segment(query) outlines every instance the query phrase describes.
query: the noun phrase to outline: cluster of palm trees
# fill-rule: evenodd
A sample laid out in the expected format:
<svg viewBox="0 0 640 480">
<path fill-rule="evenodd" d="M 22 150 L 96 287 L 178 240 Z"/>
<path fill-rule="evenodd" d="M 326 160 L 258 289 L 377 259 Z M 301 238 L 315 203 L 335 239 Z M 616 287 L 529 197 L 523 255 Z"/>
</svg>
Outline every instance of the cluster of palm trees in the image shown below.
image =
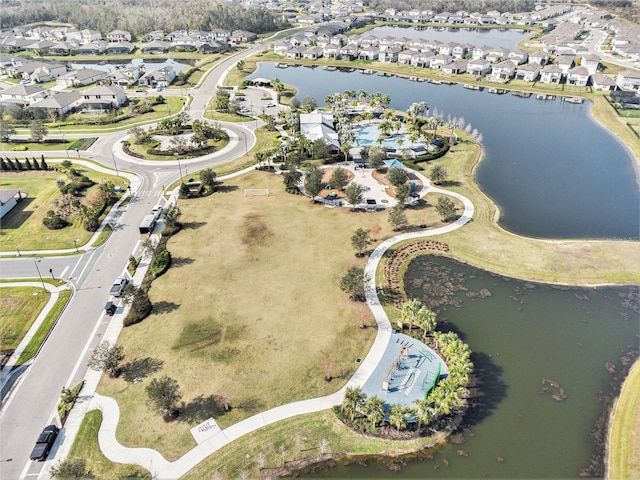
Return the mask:
<svg viewBox="0 0 640 480">
<path fill-rule="evenodd" d="M 346 420 L 356 427 L 372 432 L 385 423 L 399 431 L 405 429 L 410 425 L 416 425 L 419 430 L 451 414 L 462 411 L 466 406 L 466 390 L 473 367 L 470 357 L 471 353 L 469 346 L 462 341 L 455 332 L 442 332 L 435 330 L 437 323 L 436 314 L 428 309 L 422 302 L 412 299 L 404 305 L 401 312 L 402 321 L 409 324 L 410 330 L 413 324 L 423 330 L 423 338 L 431 335 L 433 345 L 443 358 L 447 366 L 447 376 L 439 381 L 425 398 L 414 399 L 414 407 L 394 404 L 385 412 L 383 399 L 374 395 L 369 397 L 359 388 L 347 388 L 341 410 Z"/>
</svg>

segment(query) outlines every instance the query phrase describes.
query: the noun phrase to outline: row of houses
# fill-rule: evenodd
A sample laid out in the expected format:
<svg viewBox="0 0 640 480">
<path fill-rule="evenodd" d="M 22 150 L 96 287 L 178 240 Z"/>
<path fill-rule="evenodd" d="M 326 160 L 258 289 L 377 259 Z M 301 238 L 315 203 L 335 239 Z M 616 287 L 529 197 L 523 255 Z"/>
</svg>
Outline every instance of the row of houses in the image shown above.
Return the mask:
<svg viewBox="0 0 640 480">
<path fill-rule="evenodd" d="M 25 82 L 41 83 L 55 80 L 57 85 L 63 88 L 74 88 L 87 86 L 96 83 L 126 87 L 130 87 L 136 84 L 152 87 L 167 87 L 172 84 L 178 74 L 170 64 L 145 73 L 139 66 L 131 64 L 122 66 L 110 73 L 103 70 L 88 68 L 70 70 L 64 63 L 40 60 L 33 60 L 27 57 L 0 54 L 0 74 L 13 78 L 19 78 Z"/>
<path fill-rule="evenodd" d="M 100 32 L 84 30 L 75 35 L 73 31 L 67 31 L 70 35 L 63 35 L 64 29 L 49 29 L 41 27 L 24 32 L 19 26 L 11 30 L 0 33 L 0 51 L 11 53 L 22 51 L 29 51 L 44 55 L 106 55 L 131 54 L 138 46 L 132 42 L 132 36 L 130 32 L 119 30 L 109 32 L 104 39 Z M 212 31 L 190 31 L 182 30 L 165 34 L 161 31 L 151 32 L 143 37 L 143 45 L 140 47 L 143 53 L 164 53 L 170 51 L 198 51 L 204 53 L 222 51 L 229 47 L 230 43 L 243 43 L 253 41 L 258 37 L 255 33 L 240 29 L 232 31 L 216 29 Z M 53 31 L 62 35 L 53 35 Z"/>
<path fill-rule="evenodd" d="M 78 111 L 90 113 L 102 113 L 125 105 L 129 102 L 123 87 L 108 85 L 98 85 L 82 92 L 72 91 L 56 91 L 44 89 L 36 85 L 16 85 L 0 91 L 0 104 L 4 106 L 18 106 L 31 109 L 40 109 L 46 111 L 54 111 L 57 115 L 61 116 L 74 111 Z"/>
<path fill-rule="evenodd" d="M 570 55 L 557 55 L 552 59 L 552 55 L 542 50 L 529 54 L 523 50 L 511 50 L 501 47 L 479 46 L 434 40 L 414 39 L 387 37 L 336 35 L 332 37 L 306 36 L 302 34 L 290 37 L 273 45 L 273 53 L 293 59 L 316 59 L 322 57 L 331 59 L 352 60 L 356 59 L 386 63 L 399 63 L 421 68 L 437 69 L 446 74 L 456 75 L 465 73 L 485 77 L 490 81 L 505 83 L 512 79 L 553 84 L 565 83 L 576 86 L 586 86 L 592 76 L 599 72 L 600 58 L 596 55 L 587 53 L 580 56 Z M 602 88 L 611 89 L 616 82 L 606 82 L 606 77 L 598 76 L 598 81 L 607 83 L 608 87 L 601 84 Z"/>
</svg>

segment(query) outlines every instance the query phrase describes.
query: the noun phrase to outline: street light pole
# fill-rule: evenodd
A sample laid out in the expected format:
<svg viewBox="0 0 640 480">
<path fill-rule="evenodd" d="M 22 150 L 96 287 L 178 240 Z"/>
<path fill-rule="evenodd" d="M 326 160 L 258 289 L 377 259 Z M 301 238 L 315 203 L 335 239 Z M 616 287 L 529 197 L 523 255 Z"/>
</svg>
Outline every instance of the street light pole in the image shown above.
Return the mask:
<svg viewBox="0 0 640 480">
<path fill-rule="evenodd" d="M 116 174 L 119 178 L 119 173 L 115 158 L 115 156 L 112 149 L 111 153 L 112 157 L 112 158 L 116 172 Z"/>
<path fill-rule="evenodd" d="M 34 264 L 36 268 L 44 291 L 46 292 L 46 288 L 40 271 L 38 266 L 38 262 L 40 262 L 40 260 L 34 260 Z"/>
<path fill-rule="evenodd" d="M 80 252 L 79 251 L 77 244 L 78 239 L 75 239 L 71 241 L 73 242 L 76 249 L 76 252 Z"/>
<path fill-rule="evenodd" d="M 176 156 L 176 157 L 179 169 L 180 175 L 181 183 L 183 183 L 183 178 L 180 161 L 178 152 L 173 154 Z"/>
<path fill-rule="evenodd" d="M 20 246 L 16 245 L 15 246 L 18 256 L 21 256 L 21 251 L 20 253 L 19 247 Z"/>
</svg>

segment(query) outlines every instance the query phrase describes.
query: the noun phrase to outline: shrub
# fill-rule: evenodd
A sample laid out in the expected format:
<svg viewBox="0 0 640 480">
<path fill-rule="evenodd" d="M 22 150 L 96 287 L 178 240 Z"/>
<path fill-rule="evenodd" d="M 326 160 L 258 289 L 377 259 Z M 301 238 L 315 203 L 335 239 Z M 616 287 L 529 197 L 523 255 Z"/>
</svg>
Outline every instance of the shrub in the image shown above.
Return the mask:
<svg viewBox="0 0 640 480">
<path fill-rule="evenodd" d="M 43 224 L 50 230 L 55 230 L 65 228 L 69 223 L 58 215 L 50 211 L 50 215 L 43 219 Z"/>
<path fill-rule="evenodd" d="M 159 277 L 167 271 L 170 266 L 171 262 L 171 253 L 167 250 L 163 250 L 155 254 L 151 264 L 151 269 L 154 277 Z"/>
</svg>

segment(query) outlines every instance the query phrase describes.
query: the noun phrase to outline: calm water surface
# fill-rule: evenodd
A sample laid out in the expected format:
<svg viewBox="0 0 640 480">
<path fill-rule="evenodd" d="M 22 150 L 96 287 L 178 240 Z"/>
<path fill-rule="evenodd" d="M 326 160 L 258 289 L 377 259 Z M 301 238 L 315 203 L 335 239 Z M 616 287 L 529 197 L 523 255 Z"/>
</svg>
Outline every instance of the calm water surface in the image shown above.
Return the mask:
<svg viewBox="0 0 640 480">
<path fill-rule="evenodd" d="M 442 42 L 450 42 L 465 43 L 477 46 L 504 47 L 512 50 L 517 48 L 518 43 L 532 35 L 532 32 L 526 32 L 523 30 L 508 30 L 504 31 L 497 29 L 438 29 L 431 27 L 421 30 L 417 30 L 412 27 L 406 28 L 395 26 L 379 26 L 368 31 L 363 35 L 372 35 L 378 37 L 390 36 L 395 37 L 406 37 L 412 39 L 438 40 Z"/>
<path fill-rule="evenodd" d="M 590 103 L 573 104 L 556 100 L 540 100 L 468 90 L 459 85 L 451 86 L 413 82 L 402 78 L 324 70 L 320 67 L 314 69 L 305 67 L 279 69 L 272 63 L 261 63 L 252 77 L 278 78 L 285 83 L 293 85 L 298 89 L 298 97 L 314 96 L 321 105 L 328 94 L 349 89 L 391 94 L 393 108 L 406 110 L 410 103 L 425 100 L 433 112 L 437 110 L 445 118 L 463 118 L 482 134 L 485 157 L 477 169 L 476 178 L 483 191 L 491 197 L 501 210 L 501 225 L 512 232 L 533 237 L 558 238 L 640 238 L 640 193 L 632 156 L 621 142 L 593 120 L 590 114 Z"/>
<path fill-rule="evenodd" d="M 600 391 L 608 391 L 612 375 L 604 368 L 607 362 L 617 366 L 623 351 L 637 345 L 639 326 L 636 295 L 636 311 L 624 308 L 622 294 L 632 289 L 570 289 L 527 283 L 493 275 L 446 258 L 424 256 L 413 261 L 404 277 L 409 295 L 429 303 L 440 299 L 430 296 L 437 278 L 448 279 L 452 284 L 465 289 L 452 292 L 447 306 L 440 308 L 438 319 L 448 321 L 444 326 L 458 331 L 474 352 L 472 359 L 478 370 L 483 372 L 481 378 L 486 396 L 481 406 L 470 415 L 470 426 L 462 445 L 448 444 L 436 452 L 433 459 L 409 462 L 399 475 L 378 463 L 364 467 L 355 465 L 339 467 L 323 472 L 316 478 L 481 478 L 577 478 L 597 448 L 591 440 L 590 433 L 602 409 L 598 399 Z M 565 390 L 566 400 L 558 401 L 542 391 L 542 379 L 554 380 Z M 492 295 L 485 298 L 470 298 L 484 288 Z M 458 455 L 458 450 L 464 451 L 468 456 Z"/>
</svg>

